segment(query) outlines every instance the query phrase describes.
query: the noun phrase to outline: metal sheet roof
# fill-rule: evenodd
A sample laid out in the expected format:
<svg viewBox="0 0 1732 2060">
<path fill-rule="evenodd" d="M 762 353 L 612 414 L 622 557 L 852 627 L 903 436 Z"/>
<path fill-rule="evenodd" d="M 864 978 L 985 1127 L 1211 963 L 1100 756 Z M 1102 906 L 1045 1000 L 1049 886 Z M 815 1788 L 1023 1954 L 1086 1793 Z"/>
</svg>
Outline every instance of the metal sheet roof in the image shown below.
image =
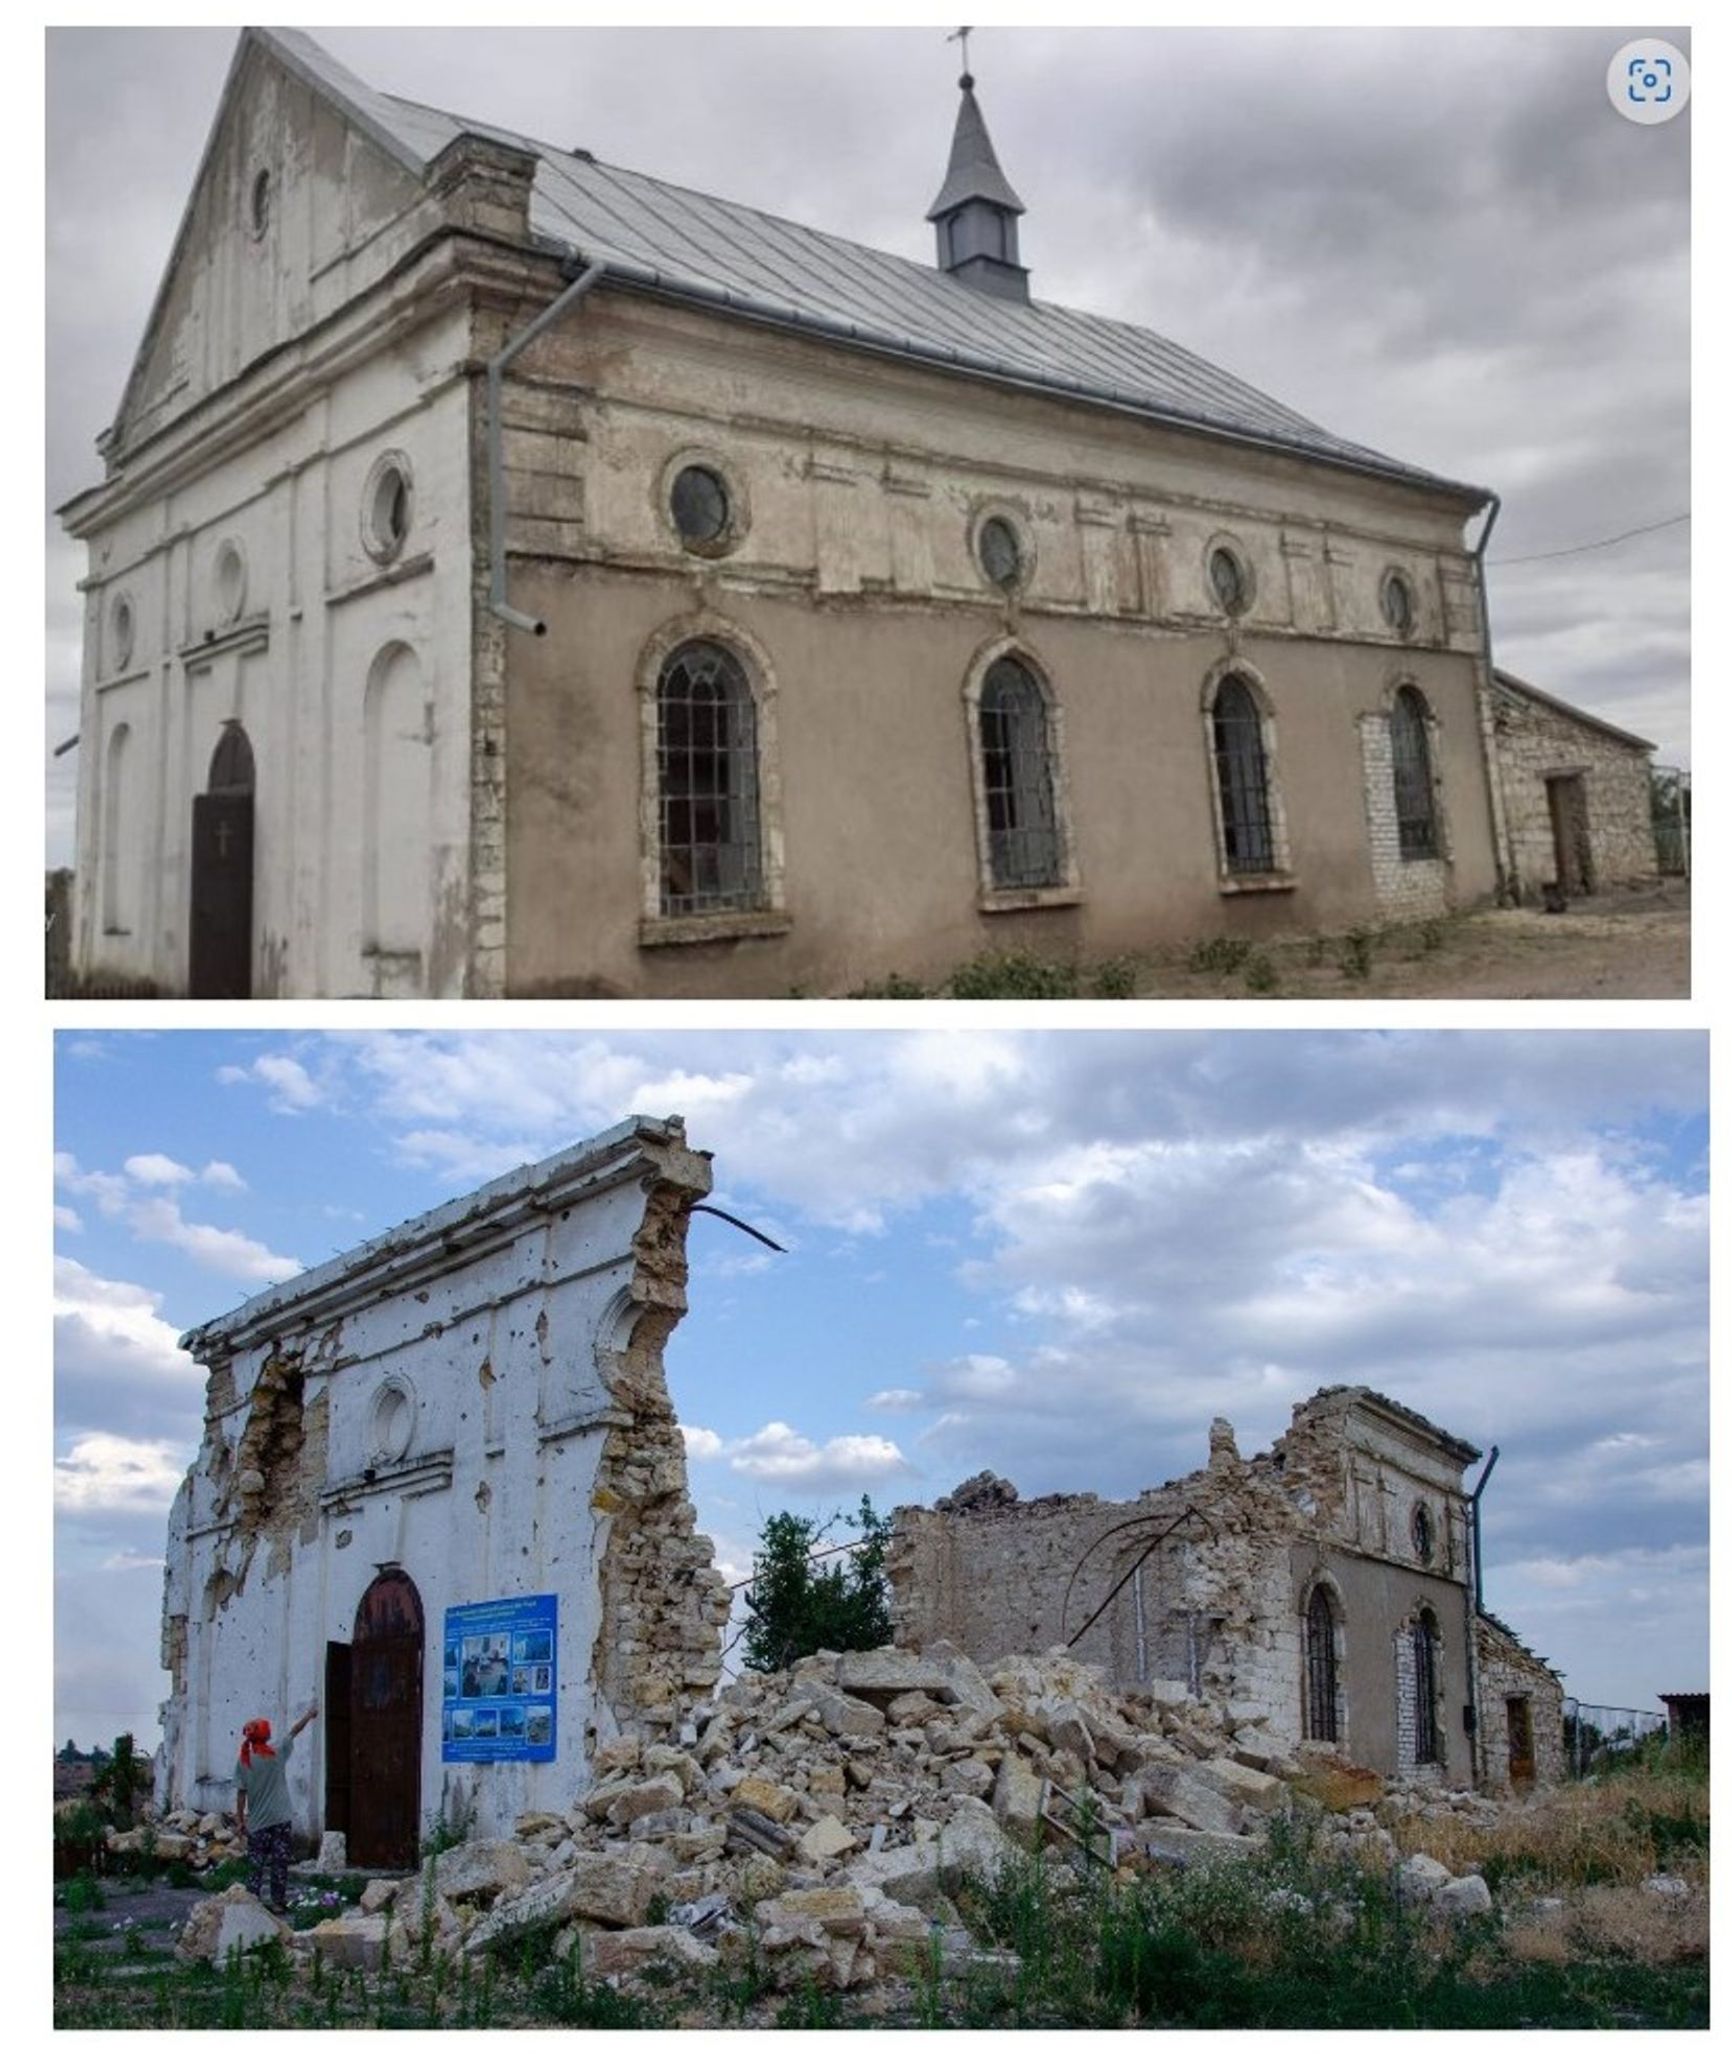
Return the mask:
<svg viewBox="0 0 1732 2060">
<path fill-rule="evenodd" d="M 1334 434 L 1152 330 L 1039 301 L 1020 303 L 991 297 L 937 269 L 745 206 L 374 91 L 299 31 L 261 32 L 298 70 L 347 103 L 367 127 L 386 130 L 395 153 L 428 161 L 462 132 L 493 138 L 537 157 L 530 223 L 535 237 L 577 262 L 602 262 L 623 282 L 918 361 L 1115 407 L 1482 499 L 1486 492 L 1404 464 Z"/>
</svg>

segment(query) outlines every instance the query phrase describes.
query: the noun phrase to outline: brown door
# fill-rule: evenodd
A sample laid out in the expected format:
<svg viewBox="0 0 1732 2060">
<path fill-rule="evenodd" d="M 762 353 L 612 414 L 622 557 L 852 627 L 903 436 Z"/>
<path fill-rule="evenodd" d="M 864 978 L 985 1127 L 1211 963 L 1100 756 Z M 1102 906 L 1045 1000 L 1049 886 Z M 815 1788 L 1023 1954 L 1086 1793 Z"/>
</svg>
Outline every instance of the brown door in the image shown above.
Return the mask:
<svg viewBox="0 0 1732 2060">
<path fill-rule="evenodd" d="M 194 796 L 188 992 L 193 998 L 246 999 L 251 997 L 254 859 L 254 763 L 250 744 L 239 721 L 225 722 L 210 764 L 206 793 Z"/>
<path fill-rule="evenodd" d="M 1584 784 L 1581 774 L 1555 776 L 1547 780 L 1547 795 L 1553 836 L 1557 886 L 1566 897 L 1591 894 L 1595 891 Z"/>
<path fill-rule="evenodd" d="M 349 1652 L 348 1859 L 358 1867 L 411 1868 L 418 1860 L 422 1694 L 424 1643 L 422 1607 L 413 1582 L 401 1569 L 381 1573 L 361 1599 Z"/>
<path fill-rule="evenodd" d="M 1509 1759 L 1509 1777 L 1513 1785 L 1524 1786 L 1533 1783 L 1536 1774 L 1530 1701 L 1527 1697 L 1510 1697 L 1506 1699 Z"/>
</svg>

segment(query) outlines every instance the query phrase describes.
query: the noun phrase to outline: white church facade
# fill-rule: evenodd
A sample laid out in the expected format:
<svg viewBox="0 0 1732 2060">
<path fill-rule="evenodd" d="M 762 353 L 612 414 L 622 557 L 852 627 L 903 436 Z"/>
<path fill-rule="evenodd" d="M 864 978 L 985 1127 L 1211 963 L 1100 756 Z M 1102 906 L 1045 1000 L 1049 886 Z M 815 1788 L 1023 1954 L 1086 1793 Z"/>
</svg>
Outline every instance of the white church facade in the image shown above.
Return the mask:
<svg viewBox="0 0 1732 2060">
<path fill-rule="evenodd" d="M 930 267 L 390 97 L 357 80 L 299 32 L 247 31 L 94 487 L 63 512 L 88 552 L 73 959 L 77 968 L 211 996 L 768 995 L 838 991 L 896 972 L 929 979 L 986 948 L 1097 956 L 1193 937 L 1347 925 L 1474 906 L 1508 886 L 1479 559 L 1492 496 L 1347 443 L 1150 331 L 1031 299 L 1016 243 L 1020 212 L 966 80 Z"/>
</svg>

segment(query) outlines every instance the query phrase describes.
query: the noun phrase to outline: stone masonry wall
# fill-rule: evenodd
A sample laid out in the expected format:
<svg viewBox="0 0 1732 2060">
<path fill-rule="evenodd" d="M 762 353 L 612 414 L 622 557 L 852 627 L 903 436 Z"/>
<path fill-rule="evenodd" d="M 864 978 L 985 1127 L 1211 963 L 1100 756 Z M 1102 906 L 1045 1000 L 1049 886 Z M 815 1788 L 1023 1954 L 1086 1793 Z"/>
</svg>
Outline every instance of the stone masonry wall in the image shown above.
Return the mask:
<svg viewBox="0 0 1732 2060">
<path fill-rule="evenodd" d="M 1565 1770 L 1562 1683 L 1557 1674 L 1494 1620 L 1481 1615 L 1477 1628 L 1481 1785 L 1497 1793 L 1510 1790 L 1508 1699 L 1521 1696 L 1528 1700 L 1534 1752 L 1536 1784 L 1543 1786 L 1562 1780 Z"/>
<path fill-rule="evenodd" d="M 1529 900 L 1558 875 L 1546 782 L 1549 776 L 1582 775 L 1595 889 L 1654 877 L 1658 871 L 1650 808 L 1650 753 L 1635 744 L 1622 742 L 1594 724 L 1571 720 L 1565 713 L 1499 686 L 1496 701 L 1495 734 L 1505 802 L 1511 868 L 1522 900 Z"/>
</svg>

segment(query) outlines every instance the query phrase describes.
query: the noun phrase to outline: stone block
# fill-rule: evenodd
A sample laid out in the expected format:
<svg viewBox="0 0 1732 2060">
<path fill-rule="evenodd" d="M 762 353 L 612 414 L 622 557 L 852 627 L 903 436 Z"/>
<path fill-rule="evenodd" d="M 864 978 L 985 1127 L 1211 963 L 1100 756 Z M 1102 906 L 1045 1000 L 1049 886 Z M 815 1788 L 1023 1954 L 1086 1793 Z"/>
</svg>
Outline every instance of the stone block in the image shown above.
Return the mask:
<svg viewBox="0 0 1732 2060">
<path fill-rule="evenodd" d="M 657 1885 L 655 1872 L 619 1855 L 581 1852 L 572 1867 L 498 1904 L 481 1920 L 466 1942 L 466 1950 L 475 1951 L 531 1931 L 580 1919 L 613 1928 L 630 1929 L 642 1926 Z"/>
<path fill-rule="evenodd" d="M 513 1840 L 471 1840 L 428 1859 L 422 1877 L 431 1879 L 438 1894 L 453 1903 L 474 1900 L 488 1901 L 527 1887 L 532 1877 L 528 1861 Z"/>
<path fill-rule="evenodd" d="M 1463 1917 L 1488 1914 L 1494 1905 L 1487 1883 L 1479 1875 L 1464 1875 L 1441 1885 L 1433 1896 L 1434 1906 L 1452 1916 Z"/>
<path fill-rule="evenodd" d="M 351 1913 L 319 1923 L 298 1937 L 303 1951 L 317 1949 L 327 1967 L 344 1970 L 377 1971 L 383 1958 L 388 1925 L 388 1918 L 382 1913 Z"/>
<path fill-rule="evenodd" d="M 626 1829 L 638 1818 L 663 1813 L 678 1807 L 683 1801 L 684 1791 L 679 1780 L 671 1774 L 663 1774 L 649 1780 L 635 1784 L 614 1798 L 607 1811 L 609 1822 Z"/>
<path fill-rule="evenodd" d="M 248 1950 L 272 1940 L 287 1947 L 293 1935 L 289 1926 L 281 1921 L 244 1887 L 238 1884 L 195 1905 L 187 1919 L 175 1947 L 177 1957 L 188 1962 L 201 1960 L 223 1965 L 231 1952 Z"/>
<path fill-rule="evenodd" d="M 742 1778 L 733 1788 L 729 1797 L 729 1808 L 750 1810 L 778 1824 L 785 1824 L 797 1811 L 799 1800 L 797 1792 L 783 1785 L 758 1776 L 747 1776 Z"/>
<path fill-rule="evenodd" d="M 684 1972 L 706 1970 L 717 1963 L 717 1951 L 679 1926 L 662 1925 L 615 1931 L 591 1931 L 583 1934 L 581 1945 L 583 1973 L 592 1980 L 629 1976 L 654 1965 Z"/>
<path fill-rule="evenodd" d="M 327 1831 L 322 1834 L 315 1864 L 318 1872 L 330 1874 L 337 1874 L 347 1871 L 346 1834 L 339 1831 Z"/>
<path fill-rule="evenodd" d="M 854 1937 L 865 1931 L 867 1906 L 858 1888 L 847 1884 L 790 1891 L 758 1905 L 757 1918 L 762 1927 L 796 1933 L 812 1923 L 831 1936 Z"/>
<path fill-rule="evenodd" d="M 1041 1806 L 1045 1791 L 1045 1781 L 1024 1757 L 1014 1752 L 1006 1752 L 999 1762 L 992 1800 L 994 1814 L 1005 1833 L 1019 1845 L 1031 1851 L 1039 1846 L 1041 1835 Z"/>
<path fill-rule="evenodd" d="M 1336 1761 L 1313 1759 L 1302 1763 L 1288 1784 L 1299 1793 L 1310 1797 L 1330 1811 L 1344 1811 L 1373 1804 L 1382 1797 L 1384 1781 L 1375 1771 Z"/>
<path fill-rule="evenodd" d="M 1261 1850 L 1261 1841 L 1253 1837 L 1197 1830 L 1169 1817 L 1149 1820 L 1138 1826 L 1134 1834 L 1135 1847 L 1148 1859 L 1168 1864 L 1186 1865 L 1250 1857 Z"/>
<path fill-rule="evenodd" d="M 859 1841 L 836 1816 L 828 1814 L 819 1818 L 798 1841 L 796 1849 L 800 1856 L 811 1864 L 820 1865 L 855 1850 Z"/>
<path fill-rule="evenodd" d="M 1211 1781 L 1226 1798 L 1260 1814 L 1267 1814 L 1279 1808 L 1287 1798 L 1286 1784 L 1267 1774 L 1243 1765 L 1233 1759 L 1218 1757 L 1205 1762 L 1195 1770 L 1199 1778 Z"/>
<path fill-rule="evenodd" d="M 1145 1769 L 1138 1778 L 1144 1808 L 1150 1815 L 1172 1817 L 1194 1830 L 1218 1834 L 1237 1834 L 1241 1823 L 1239 1806 L 1227 1797 L 1216 1784 L 1202 1777 L 1197 1769 L 1156 1767 Z"/>
</svg>

